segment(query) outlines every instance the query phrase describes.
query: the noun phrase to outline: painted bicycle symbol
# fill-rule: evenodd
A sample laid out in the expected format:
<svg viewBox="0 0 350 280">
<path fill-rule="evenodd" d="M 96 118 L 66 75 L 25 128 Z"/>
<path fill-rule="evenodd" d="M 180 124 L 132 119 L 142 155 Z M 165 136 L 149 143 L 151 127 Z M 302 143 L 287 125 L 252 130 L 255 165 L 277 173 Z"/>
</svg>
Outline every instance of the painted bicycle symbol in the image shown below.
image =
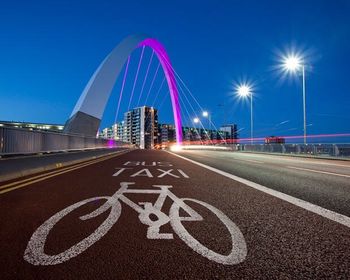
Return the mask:
<svg viewBox="0 0 350 280">
<path fill-rule="evenodd" d="M 129 206 L 138 213 L 140 222 L 148 226 L 147 231 L 147 239 L 173 239 L 173 233 L 160 233 L 160 227 L 170 222 L 174 231 L 191 249 L 210 260 L 219 263 L 229 265 L 237 264 L 243 261 L 247 254 L 247 246 L 243 235 L 239 229 L 226 215 L 216 208 L 204 202 L 190 198 L 179 198 L 169 190 L 173 186 L 163 185 L 153 185 L 154 189 L 129 189 L 129 186 L 135 184 L 130 182 L 121 182 L 120 189 L 111 196 L 103 196 L 86 199 L 76 203 L 68 207 L 57 213 L 42 224 L 33 234 L 27 245 L 24 255 L 24 259 L 28 262 L 34 265 L 56 265 L 67 261 L 77 256 L 86 250 L 106 234 L 118 220 L 121 214 L 122 207 L 121 202 Z M 55 225 L 65 216 L 80 207 L 96 200 L 107 200 L 101 206 L 92 212 L 80 217 L 81 220 L 87 220 L 98 216 L 107 211 L 110 211 L 108 216 L 100 226 L 90 235 L 63 252 L 55 255 L 49 255 L 44 252 L 45 244 L 48 235 Z M 182 223 L 184 221 L 202 221 L 203 217 L 188 205 L 184 202 L 190 201 L 205 207 L 218 217 L 218 218 L 226 227 L 230 235 L 232 243 L 232 249 L 228 255 L 222 255 L 211 250 L 202 244 L 197 240 L 187 231 Z M 129 199 L 123 194 L 159 194 L 155 203 L 145 202 L 137 204 Z M 168 215 L 161 211 L 163 205 L 168 196 L 173 202 Z M 185 217 L 180 217 L 180 209 L 182 209 L 189 215 Z"/>
</svg>

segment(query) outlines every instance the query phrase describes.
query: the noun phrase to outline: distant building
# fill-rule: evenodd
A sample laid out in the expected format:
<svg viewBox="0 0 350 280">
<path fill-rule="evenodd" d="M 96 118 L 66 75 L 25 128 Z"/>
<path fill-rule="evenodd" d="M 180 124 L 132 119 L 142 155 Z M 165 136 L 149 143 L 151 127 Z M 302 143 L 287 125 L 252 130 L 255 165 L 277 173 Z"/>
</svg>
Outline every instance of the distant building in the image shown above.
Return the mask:
<svg viewBox="0 0 350 280">
<path fill-rule="evenodd" d="M 170 144 L 176 141 L 176 133 L 175 126 L 170 124 L 158 124 L 158 143 L 162 148 L 169 146 L 169 144 Z"/>
<path fill-rule="evenodd" d="M 234 139 L 238 139 L 237 126 L 235 123 L 234 125 L 230 125 L 221 127 L 220 130 L 216 130 L 191 127 L 182 127 L 183 141 L 186 142 L 197 141 L 195 142 L 202 141 L 209 141 Z M 171 143 L 176 142 L 176 131 L 174 125 L 164 124 L 158 124 L 158 142 L 161 146 L 166 147 Z"/>
<path fill-rule="evenodd" d="M 22 122 L 4 121 L 0 121 L 0 127 L 6 127 L 23 128 L 31 130 L 36 130 L 53 132 L 57 132 L 62 133 L 64 126 L 65 125 L 57 124 L 50 124 L 40 123 Z"/>
<path fill-rule="evenodd" d="M 122 141 L 123 137 L 124 125 L 124 121 L 116 123 L 113 125 L 112 124 L 111 130 L 112 128 L 112 136 L 114 140 Z"/>
<path fill-rule="evenodd" d="M 143 149 L 164 148 L 176 142 L 176 130 L 174 124 L 158 124 L 158 110 L 152 107 L 143 106 L 136 108 L 124 113 L 124 121 L 114 124 L 112 127 L 103 129 L 99 134 L 99 137 L 117 140 L 133 144 Z M 219 130 L 190 127 L 182 127 L 183 141 L 186 142 L 215 143 L 217 141 L 225 141 L 238 139 L 237 124 L 223 125 Z"/>
<path fill-rule="evenodd" d="M 118 141 L 122 141 L 123 137 L 123 123 L 125 122 L 119 122 L 109 127 L 102 129 L 102 131 L 99 131 L 98 136 L 99 138 L 108 139 L 112 139 Z"/>
<path fill-rule="evenodd" d="M 107 139 L 113 139 L 113 132 L 111 127 L 107 128 L 104 128 L 99 136 L 100 138 Z"/>
<path fill-rule="evenodd" d="M 123 138 L 123 141 L 133 144 L 143 149 L 152 149 L 157 144 L 158 140 L 158 112 L 156 108 L 144 106 L 142 107 L 135 108 L 128 112 L 124 113 Z"/>
</svg>

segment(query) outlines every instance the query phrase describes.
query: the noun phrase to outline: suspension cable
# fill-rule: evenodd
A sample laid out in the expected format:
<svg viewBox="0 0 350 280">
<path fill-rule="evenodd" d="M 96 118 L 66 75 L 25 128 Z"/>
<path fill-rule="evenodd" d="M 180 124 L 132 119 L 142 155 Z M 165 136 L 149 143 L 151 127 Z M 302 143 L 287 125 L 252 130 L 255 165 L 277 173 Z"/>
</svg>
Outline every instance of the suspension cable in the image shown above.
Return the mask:
<svg viewBox="0 0 350 280">
<path fill-rule="evenodd" d="M 143 92 L 144 88 L 148 75 L 149 71 L 152 61 L 154 54 L 154 50 L 152 50 L 152 52 L 148 65 L 146 72 L 146 73 L 142 86 L 138 101 L 137 106 L 138 108 Z"/>
<path fill-rule="evenodd" d="M 137 80 L 140 67 L 140 65 L 141 65 L 144 52 L 145 46 L 143 46 L 139 61 L 137 70 L 136 75 L 135 77 L 133 86 L 130 99 L 129 98 L 128 112 L 130 109 L 130 107 L 134 92 Z"/>
<path fill-rule="evenodd" d="M 130 61 L 130 56 L 129 56 L 127 61 L 124 74 L 122 84 L 121 91 L 120 91 L 118 103 L 117 108 L 114 124 L 118 121 L 117 120 L 120 108 L 121 101 L 122 97 L 125 84 L 128 71 L 128 69 Z"/>
</svg>

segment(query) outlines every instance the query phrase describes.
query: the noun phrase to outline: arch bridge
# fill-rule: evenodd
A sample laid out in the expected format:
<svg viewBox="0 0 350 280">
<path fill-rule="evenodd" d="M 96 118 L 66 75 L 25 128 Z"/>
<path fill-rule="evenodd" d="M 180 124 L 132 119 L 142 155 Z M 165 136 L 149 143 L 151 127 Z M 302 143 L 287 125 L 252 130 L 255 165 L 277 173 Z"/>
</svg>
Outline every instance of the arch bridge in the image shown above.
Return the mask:
<svg viewBox="0 0 350 280">
<path fill-rule="evenodd" d="M 182 144 L 182 126 L 179 102 L 178 91 L 173 69 L 168 55 L 165 49 L 160 42 L 155 39 L 145 35 L 133 35 L 126 38 L 115 47 L 102 62 L 92 76 L 81 95 L 64 127 L 64 132 L 68 134 L 81 134 L 87 136 L 96 136 L 107 103 L 117 79 L 123 68 L 123 67 L 131 53 L 137 48 L 146 46 L 151 48 L 157 56 L 165 75 L 170 94 L 176 133 L 176 139 L 178 144 Z"/>
</svg>

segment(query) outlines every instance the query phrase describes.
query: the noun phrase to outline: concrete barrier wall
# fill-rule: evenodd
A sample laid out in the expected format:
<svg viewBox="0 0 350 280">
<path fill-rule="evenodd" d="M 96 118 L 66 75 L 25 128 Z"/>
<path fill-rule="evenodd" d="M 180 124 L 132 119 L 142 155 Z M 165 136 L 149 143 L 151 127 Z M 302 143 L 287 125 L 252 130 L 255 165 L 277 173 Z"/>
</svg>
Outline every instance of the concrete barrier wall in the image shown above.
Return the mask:
<svg viewBox="0 0 350 280">
<path fill-rule="evenodd" d="M 85 137 L 77 135 L 69 135 L 65 134 L 41 131 L 37 131 L 19 128 L 0 127 L 0 155 L 17 154 L 24 154 L 46 152 L 50 152 L 85 149 L 102 148 L 130 147 L 130 144 L 119 141 L 110 140 L 93 138 L 94 137 Z"/>
</svg>

